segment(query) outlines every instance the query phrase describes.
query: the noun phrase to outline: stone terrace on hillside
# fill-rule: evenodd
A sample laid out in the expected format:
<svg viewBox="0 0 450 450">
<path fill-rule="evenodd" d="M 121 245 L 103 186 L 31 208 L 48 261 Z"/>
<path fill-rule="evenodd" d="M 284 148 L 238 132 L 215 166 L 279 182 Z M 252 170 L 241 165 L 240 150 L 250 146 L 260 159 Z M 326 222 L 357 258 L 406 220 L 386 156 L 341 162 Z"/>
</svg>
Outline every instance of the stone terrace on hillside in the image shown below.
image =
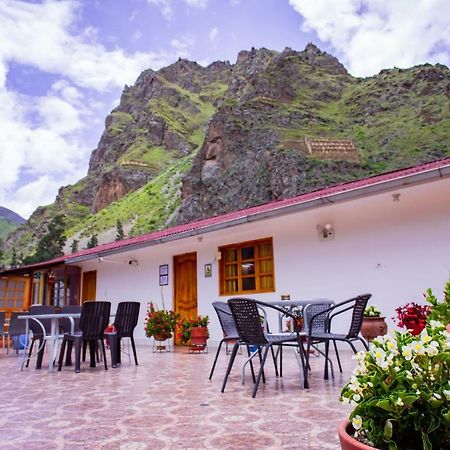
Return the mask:
<svg viewBox="0 0 450 450">
<path fill-rule="evenodd" d="M 202 449 L 290 449 L 315 450 L 338 449 L 337 424 L 350 410 L 338 401 L 341 386 L 348 380 L 354 363 L 349 352 L 342 352 L 344 363 L 344 374 L 336 373 L 336 381 L 323 381 L 323 358 L 312 357 L 311 389 L 305 390 L 299 387 L 299 371 L 293 352 L 285 351 L 284 378 L 276 379 L 270 361 L 267 366 L 267 384 L 260 387 L 256 399 L 251 398 L 252 382 L 248 372 L 245 386 L 239 383 L 239 364 L 235 365 L 224 395 L 220 390 L 227 359 L 222 353 L 212 382 L 207 379 L 214 355 L 214 348 L 207 354 L 187 354 L 186 348 L 177 348 L 175 352 L 154 354 L 150 345 L 138 346 L 139 366 L 129 365 L 126 357 L 121 367 L 105 372 L 101 364 L 94 369 L 83 363 L 81 373 L 75 374 L 72 368 L 64 367 L 62 372 L 49 373 L 46 369 L 36 370 L 31 366 L 20 373 L 21 357 L 0 354 L 0 368 L 2 376 L 2 413 L 0 417 L 0 449 Z"/>
</svg>

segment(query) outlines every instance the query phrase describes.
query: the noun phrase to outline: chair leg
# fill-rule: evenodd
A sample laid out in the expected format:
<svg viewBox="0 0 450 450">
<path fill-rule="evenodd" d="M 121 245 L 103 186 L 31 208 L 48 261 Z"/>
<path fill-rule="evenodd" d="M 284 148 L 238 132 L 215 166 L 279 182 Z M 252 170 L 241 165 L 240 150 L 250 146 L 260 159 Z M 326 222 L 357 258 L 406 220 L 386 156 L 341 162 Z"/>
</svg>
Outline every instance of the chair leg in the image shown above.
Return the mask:
<svg viewBox="0 0 450 450">
<path fill-rule="evenodd" d="M 78 373 L 80 372 L 81 358 L 81 349 L 82 343 L 81 339 L 77 339 L 74 341 L 75 351 L 75 372 Z"/>
<path fill-rule="evenodd" d="M 117 334 L 116 349 L 116 362 L 119 364 L 121 364 L 121 339 Z"/>
<path fill-rule="evenodd" d="M 280 377 L 284 376 L 283 375 L 283 346 L 281 345 L 279 346 L 280 364 L 280 371 L 279 369 Z"/>
<path fill-rule="evenodd" d="M 256 383 L 256 378 L 253 364 L 253 360 L 250 360 L 250 366 L 251 370 L 252 378 L 253 383 Z M 247 347 L 247 351 L 249 358 L 251 354 L 249 347 L 248 345 Z"/>
<path fill-rule="evenodd" d="M 117 355 L 118 351 L 117 346 L 118 339 L 117 334 L 105 334 L 105 338 L 107 339 L 107 344 L 109 348 L 110 352 L 111 360 L 111 367 L 116 369 L 117 365 L 117 359 L 118 359 Z M 105 357 L 105 361 L 106 363 L 106 359 Z"/>
<path fill-rule="evenodd" d="M 324 375 L 324 379 L 327 380 L 329 379 L 328 372 L 328 367 L 329 349 L 329 340 L 326 340 L 325 343 L 325 362 Z"/>
<path fill-rule="evenodd" d="M 304 382 L 304 388 L 307 389 L 309 388 L 309 382 L 308 378 L 309 374 L 309 369 L 307 359 L 307 355 L 302 341 L 301 339 L 298 343 L 300 357 L 302 365 L 303 374 Z"/>
<path fill-rule="evenodd" d="M 342 373 L 343 370 L 342 369 L 341 363 L 338 350 L 336 341 L 334 339 L 333 341 L 334 347 L 339 368 L 340 372 Z"/>
<path fill-rule="evenodd" d="M 267 345 L 264 350 L 264 354 L 261 360 L 261 365 L 256 382 L 254 386 L 252 397 L 255 398 L 258 388 L 261 379 L 264 375 L 264 366 L 270 347 L 272 347 L 271 345 Z"/>
<path fill-rule="evenodd" d="M 86 360 L 86 355 L 87 345 L 87 341 L 83 341 L 83 350 L 82 361 L 85 362 Z"/>
<path fill-rule="evenodd" d="M 367 351 L 369 350 L 369 346 L 366 340 L 358 336 L 357 339 L 361 341 L 363 344 L 366 351 Z"/>
<path fill-rule="evenodd" d="M 31 342 L 30 349 L 28 355 L 26 366 L 28 369 L 29 365 L 29 364 L 33 348 L 35 340 L 36 339 L 32 339 Z"/>
<path fill-rule="evenodd" d="M 66 361 L 65 364 L 67 366 L 71 366 L 72 364 L 71 357 L 73 346 L 73 342 L 68 340 L 67 345 Z"/>
<path fill-rule="evenodd" d="M 217 360 L 222 346 L 224 341 L 224 339 L 223 338 L 220 342 L 220 343 L 216 352 L 215 358 L 210 372 L 209 378 L 211 381 L 214 372 Z"/>
<path fill-rule="evenodd" d="M 274 364 L 275 373 L 276 377 L 279 377 L 279 374 L 277 364 L 277 360 L 275 356 L 275 352 L 274 351 L 273 346 L 271 346 L 271 352 Z"/>
<path fill-rule="evenodd" d="M 96 362 L 97 352 L 96 350 L 97 344 L 95 340 L 91 340 L 89 341 L 90 359 L 90 367 L 94 368 L 95 366 L 96 368 Z"/>
<path fill-rule="evenodd" d="M 59 359 L 58 364 L 58 371 L 61 371 L 64 357 L 65 348 L 66 348 L 67 341 L 64 337 L 61 346 Z"/>
<path fill-rule="evenodd" d="M 136 345 L 134 343 L 134 337 L 130 335 L 131 347 L 133 349 L 134 361 L 136 364 L 137 365 L 138 365 L 137 360 Z M 120 347 L 119 350 L 120 352 Z"/>
<path fill-rule="evenodd" d="M 103 353 L 104 365 L 106 371 L 108 369 L 107 366 L 106 351 L 104 339 L 101 339 L 102 355 Z"/>
<path fill-rule="evenodd" d="M 264 367 L 263 366 L 262 362 L 263 360 L 262 355 L 261 348 L 259 345 L 258 350 L 258 355 L 260 363 L 260 368 Z M 265 379 L 265 374 L 263 369 L 262 374 L 262 380 L 265 385 L 266 380 Z"/>
<path fill-rule="evenodd" d="M 352 342 L 348 341 L 347 341 L 356 355 L 357 351 L 355 347 Z"/>
<path fill-rule="evenodd" d="M 229 362 L 225 376 L 223 382 L 221 390 L 222 394 L 224 392 L 227 381 L 233 365 L 239 346 L 240 345 L 236 342 L 233 347 Z"/>
<path fill-rule="evenodd" d="M 43 338 L 39 340 L 39 347 L 43 346 L 42 347 L 39 351 L 37 356 L 36 365 L 36 369 L 41 369 L 42 365 L 43 357 L 46 343 L 44 339 Z M 50 355 L 50 358 L 54 357 L 52 356 L 54 355 Z"/>
</svg>

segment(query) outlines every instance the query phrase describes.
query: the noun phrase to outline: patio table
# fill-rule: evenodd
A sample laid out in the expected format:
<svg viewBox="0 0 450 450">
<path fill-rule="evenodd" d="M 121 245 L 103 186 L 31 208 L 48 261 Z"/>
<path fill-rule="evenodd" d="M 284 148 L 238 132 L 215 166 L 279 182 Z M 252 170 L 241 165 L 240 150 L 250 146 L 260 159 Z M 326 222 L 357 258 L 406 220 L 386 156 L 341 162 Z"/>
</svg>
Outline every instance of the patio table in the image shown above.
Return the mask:
<svg viewBox="0 0 450 450">
<path fill-rule="evenodd" d="M 25 362 L 33 356 L 38 354 L 42 347 L 45 340 L 49 341 L 50 348 L 49 351 L 50 355 L 49 368 L 49 372 L 52 372 L 54 368 L 54 363 L 56 356 L 56 348 L 57 350 L 56 342 L 61 336 L 59 332 L 59 320 L 62 318 L 69 318 L 71 325 L 71 333 L 73 333 L 75 324 L 74 319 L 76 318 L 80 318 L 81 314 L 79 313 L 56 313 L 52 314 L 45 314 L 23 315 L 18 316 L 19 319 L 26 320 L 26 337 L 29 333 L 29 319 L 36 321 L 41 327 L 43 331 L 43 342 L 34 355 L 27 357 L 27 348 L 24 349 L 24 353 L 22 361 L 21 370 L 23 369 Z M 50 335 L 47 335 L 45 328 L 40 319 L 51 319 L 51 330 Z"/>
</svg>

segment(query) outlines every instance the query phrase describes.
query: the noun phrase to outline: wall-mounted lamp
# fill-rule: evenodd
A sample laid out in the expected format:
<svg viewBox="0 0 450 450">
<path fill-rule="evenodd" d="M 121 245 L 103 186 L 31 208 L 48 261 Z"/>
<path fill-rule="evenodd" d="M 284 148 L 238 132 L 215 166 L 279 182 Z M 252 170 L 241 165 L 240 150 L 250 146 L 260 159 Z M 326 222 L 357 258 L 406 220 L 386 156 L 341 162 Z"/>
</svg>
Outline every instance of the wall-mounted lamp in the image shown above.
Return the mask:
<svg viewBox="0 0 450 450">
<path fill-rule="evenodd" d="M 322 240 L 329 240 L 334 238 L 334 231 L 333 226 L 329 223 L 328 223 L 322 226 L 319 223 L 316 227 L 319 233 L 319 238 Z"/>
<path fill-rule="evenodd" d="M 133 267 L 138 267 L 139 263 L 138 260 L 133 258 L 128 261 L 128 264 Z"/>
</svg>

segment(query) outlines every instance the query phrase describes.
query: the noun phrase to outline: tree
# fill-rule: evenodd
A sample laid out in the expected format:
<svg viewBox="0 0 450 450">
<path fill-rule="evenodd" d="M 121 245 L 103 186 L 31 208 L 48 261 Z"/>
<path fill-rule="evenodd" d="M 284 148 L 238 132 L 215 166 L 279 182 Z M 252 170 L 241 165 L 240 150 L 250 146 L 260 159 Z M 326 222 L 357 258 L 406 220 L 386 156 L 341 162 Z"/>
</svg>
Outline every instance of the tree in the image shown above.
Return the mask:
<svg viewBox="0 0 450 450">
<path fill-rule="evenodd" d="M 85 248 L 93 248 L 97 246 L 98 244 L 98 239 L 96 234 L 93 234 L 87 244 L 87 247 Z"/>
<path fill-rule="evenodd" d="M 15 248 L 13 248 L 12 251 L 11 259 L 10 264 L 11 268 L 16 268 L 19 264 L 19 262 L 17 254 Z"/>
<path fill-rule="evenodd" d="M 118 241 L 124 239 L 125 236 L 124 235 L 123 227 L 121 222 L 120 219 L 117 219 L 116 226 L 116 239 L 114 240 Z"/>
<path fill-rule="evenodd" d="M 78 252 L 78 247 L 79 241 L 75 239 L 72 241 L 71 248 L 71 252 L 74 253 Z"/>
<path fill-rule="evenodd" d="M 65 224 L 63 215 L 58 215 L 53 218 L 48 226 L 48 232 L 42 237 L 38 243 L 36 250 L 34 254 L 24 259 L 24 264 L 29 264 L 49 260 L 63 255 L 63 248 L 67 239 L 64 235 L 64 230 Z"/>
</svg>

